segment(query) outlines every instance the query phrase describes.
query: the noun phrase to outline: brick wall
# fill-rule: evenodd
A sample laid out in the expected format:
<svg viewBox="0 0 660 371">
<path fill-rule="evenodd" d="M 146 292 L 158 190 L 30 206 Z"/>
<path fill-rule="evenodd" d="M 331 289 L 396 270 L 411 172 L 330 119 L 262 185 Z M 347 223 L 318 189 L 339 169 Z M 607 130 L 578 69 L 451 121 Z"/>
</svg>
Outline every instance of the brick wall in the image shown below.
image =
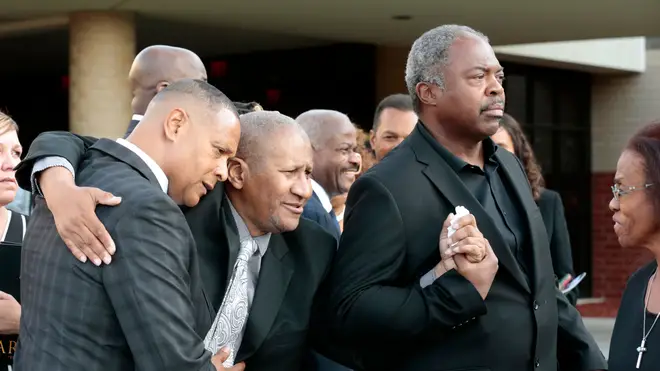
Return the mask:
<svg viewBox="0 0 660 371">
<path fill-rule="evenodd" d="M 593 297 L 606 299 L 605 304 L 581 306 L 580 309 L 584 316 L 615 316 L 623 290 L 630 274 L 650 260 L 650 253 L 641 249 L 624 249 L 620 247 L 613 231 L 612 215 L 608 207 L 612 195 L 610 189 L 619 155 L 626 142 L 638 128 L 656 118 L 660 118 L 660 107 L 657 103 L 660 95 L 660 50 L 647 50 L 647 70 L 644 74 L 623 76 L 594 76 L 592 91 L 592 195 L 593 211 L 592 250 L 593 262 L 592 269 Z"/>
</svg>

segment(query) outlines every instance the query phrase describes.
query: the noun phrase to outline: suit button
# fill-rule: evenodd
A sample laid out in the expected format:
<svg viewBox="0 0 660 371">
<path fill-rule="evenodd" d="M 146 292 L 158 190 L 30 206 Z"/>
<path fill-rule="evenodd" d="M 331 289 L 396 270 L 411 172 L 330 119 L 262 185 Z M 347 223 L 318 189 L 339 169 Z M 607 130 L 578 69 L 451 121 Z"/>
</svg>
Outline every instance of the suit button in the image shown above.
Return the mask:
<svg viewBox="0 0 660 371">
<path fill-rule="evenodd" d="M 539 305 L 537 301 L 535 301 L 534 300 L 533 305 L 534 310 L 538 310 L 539 309 Z"/>
<path fill-rule="evenodd" d="M 535 361 L 534 367 L 537 368 L 541 367 L 540 366 L 540 363 L 538 358 L 536 358 Z"/>
</svg>

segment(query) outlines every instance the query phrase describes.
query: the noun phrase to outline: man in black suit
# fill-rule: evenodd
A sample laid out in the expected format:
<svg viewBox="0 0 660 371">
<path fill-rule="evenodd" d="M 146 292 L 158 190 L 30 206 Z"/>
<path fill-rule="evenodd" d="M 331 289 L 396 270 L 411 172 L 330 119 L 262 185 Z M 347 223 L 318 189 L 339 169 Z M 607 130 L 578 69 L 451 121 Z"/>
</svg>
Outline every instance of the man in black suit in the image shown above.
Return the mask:
<svg viewBox="0 0 660 371">
<path fill-rule="evenodd" d="M 428 31 L 413 44 L 407 61 L 406 82 L 420 120 L 410 136 L 378 164 L 358 179 L 349 192 L 343 236 L 329 280 L 329 302 L 326 320 L 333 322 L 335 334 L 357 349 L 365 370 L 489 370 L 494 371 L 533 370 L 556 371 L 558 362 L 563 369 L 584 371 L 606 369 L 606 362 L 576 310 L 555 287 L 545 228 L 522 167 L 512 154 L 495 146 L 489 136 L 497 131 L 504 107 L 503 71 L 486 37 L 466 26 L 446 25 Z M 465 206 L 470 212 L 449 240 L 443 236 L 439 245 L 464 246 L 490 244 L 499 261 L 499 271 L 490 278 L 486 269 L 472 269 L 462 254 L 441 256 L 438 245 L 443 223 L 456 206 Z M 384 356 L 385 350 L 394 350 L 391 357 Z M 464 225 L 469 220 L 476 220 L 476 225 Z"/>
<path fill-rule="evenodd" d="M 230 281 L 244 240 L 254 240 L 259 247 L 248 263 L 251 274 L 251 309 L 234 352 L 236 362 L 244 361 L 251 371 L 314 370 L 303 365 L 310 347 L 309 336 L 310 317 L 318 288 L 325 277 L 336 249 L 336 239 L 315 223 L 300 217 L 303 203 L 312 195 L 309 181 L 312 165 L 312 152 L 308 137 L 293 119 L 273 112 L 259 111 L 241 116 L 242 133 L 237 157 L 229 161 L 229 175 L 225 193 L 220 185 L 203 198 L 198 205 L 185 211 L 186 218 L 194 236 L 199 254 L 204 293 L 215 311 L 221 311 Z M 46 171 L 38 178 L 62 236 L 69 236 L 83 252 L 90 248 L 79 245 L 76 235 L 81 234 L 79 225 L 95 225 L 94 205 L 85 194 L 89 189 L 73 188 L 71 174 L 62 168 L 53 168 Z M 45 156 L 62 156 L 75 165 L 93 138 L 75 136 L 63 133 L 44 133 L 36 139 L 18 171 L 20 182 L 29 182 L 31 163 Z M 83 216 L 66 216 L 81 210 Z M 76 225 L 75 218 L 84 218 L 84 222 Z M 106 231 L 96 231 L 100 235 Z"/>
<path fill-rule="evenodd" d="M 356 150 L 357 144 L 357 133 L 355 127 L 346 115 L 337 111 L 327 110 L 310 110 L 298 116 L 296 120 L 305 130 L 309 136 L 314 150 L 314 168 L 312 176 L 313 195 L 305 207 L 303 216 L 318 223 L 332 233 L 339 240 L 341 231 L 330 201 L 333 196 L 346 193 L 354 181 L 360 168 L 361 160 Z"/>
<path fill-rule="evenodd" d="M 235 154 L 240 134 L 238 115 L 231 101 L 214 87 L 200 80 L 180 80 L 161 91 L 150 104 L 141 125 L 126 139 L 97 141 L 83 157 L 76 180 L 81 187 L 104 187 L 124 200 L 117 206 L 97 209 L 98 217 L 115 241 L 117 250 L 113 264 L 102 267 L 81 263 L 67 251 L 50 212 L 42 198 L 38 201 L 23 243 L 21 281 L 22 312 L 20 334 L 15 365 L 15 370 L 224 370 L 221 364 L 225 355 L 221 353 L 214 357 L 204 349 L 203 338 L 213 318 L 213 312 L 204 295 L 194 238 L 177 203 L 192 207 L 219 181 L 227 178 L 227 159 Z"/>
</svg>

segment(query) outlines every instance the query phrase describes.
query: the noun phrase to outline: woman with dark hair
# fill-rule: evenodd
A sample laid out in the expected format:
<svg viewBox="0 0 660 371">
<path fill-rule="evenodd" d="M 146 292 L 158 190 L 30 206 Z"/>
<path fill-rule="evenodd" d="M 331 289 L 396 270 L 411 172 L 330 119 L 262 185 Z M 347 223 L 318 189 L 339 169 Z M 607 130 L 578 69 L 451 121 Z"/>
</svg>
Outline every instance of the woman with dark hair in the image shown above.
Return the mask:
<svg viewBox="0 0 660 371">
<path fill-rule="evenodd" d="M 612 335 L 608 362 L 610 371 L 647 370 L 660 370 L 660 325 L 656 323 L 660 315 L 660 283 L 656 283 L 657 269 L 660 258 L 660 120 L 643 128 L 631 138 L 618 160 L 614 182 L 612 187 L 613 197 L 608 206 L 613 213 L 614 230 L 621 246 L 626 249 L 645 248 L 653 254 L 654 260 L 639 269 L 630 277 L 623 295 Z"/>
<path fill-rule="evenodd" d="M 491 137 L 496 144 L 517 156 L 521 161 L 532 189 L 533 197 L 539 207 L 548 234 L 550 251 L 555 275 L 559 279 L 568 276 L 575 277 L 573 265 L 571 245 L 561 197 L 557 192 L 544 188 L 545 184 L 540 167 L 536 159 L 530 144 L 520 125 L 512 116 L 505 114 L 498 132 Z M 565 295 L 571 304 L 575 305 L 578 297 L 577 287 Z"/>
</svg>

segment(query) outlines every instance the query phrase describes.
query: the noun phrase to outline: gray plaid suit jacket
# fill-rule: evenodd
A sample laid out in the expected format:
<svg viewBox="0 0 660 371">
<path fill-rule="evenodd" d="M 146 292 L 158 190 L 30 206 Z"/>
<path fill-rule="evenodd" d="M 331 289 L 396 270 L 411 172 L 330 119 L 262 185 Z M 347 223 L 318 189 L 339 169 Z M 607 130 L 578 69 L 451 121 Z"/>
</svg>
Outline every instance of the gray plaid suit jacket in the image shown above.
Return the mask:
<svg viewBox="0 0 660 371">
<path fill-rule="evenodd" d="M 42 199 L 38 199 L 26 233 L 22 251 L 21 283 L 22 311 L 20 337 L 14 367 L 17 371 L 174 370 L 215 370 L 210 361 L 210 353 L 204 350 L 202 338 L 212 323 L 214 312 L 203 292 L 194 240 L 180 208 L 161 190 L 154 175 L 137 155 L 114 141 L 102 138 L 86 154 L 76 178 L 77 185 L 99 187 L 123 198 L 117 207 L 97 207 L 97 214 L 116 243 L 117 251 L 110 265 L 97 267 L 90 263 L 81 263 L 70 253 L 57 233 L 52 216 Z"/>
</svg>

